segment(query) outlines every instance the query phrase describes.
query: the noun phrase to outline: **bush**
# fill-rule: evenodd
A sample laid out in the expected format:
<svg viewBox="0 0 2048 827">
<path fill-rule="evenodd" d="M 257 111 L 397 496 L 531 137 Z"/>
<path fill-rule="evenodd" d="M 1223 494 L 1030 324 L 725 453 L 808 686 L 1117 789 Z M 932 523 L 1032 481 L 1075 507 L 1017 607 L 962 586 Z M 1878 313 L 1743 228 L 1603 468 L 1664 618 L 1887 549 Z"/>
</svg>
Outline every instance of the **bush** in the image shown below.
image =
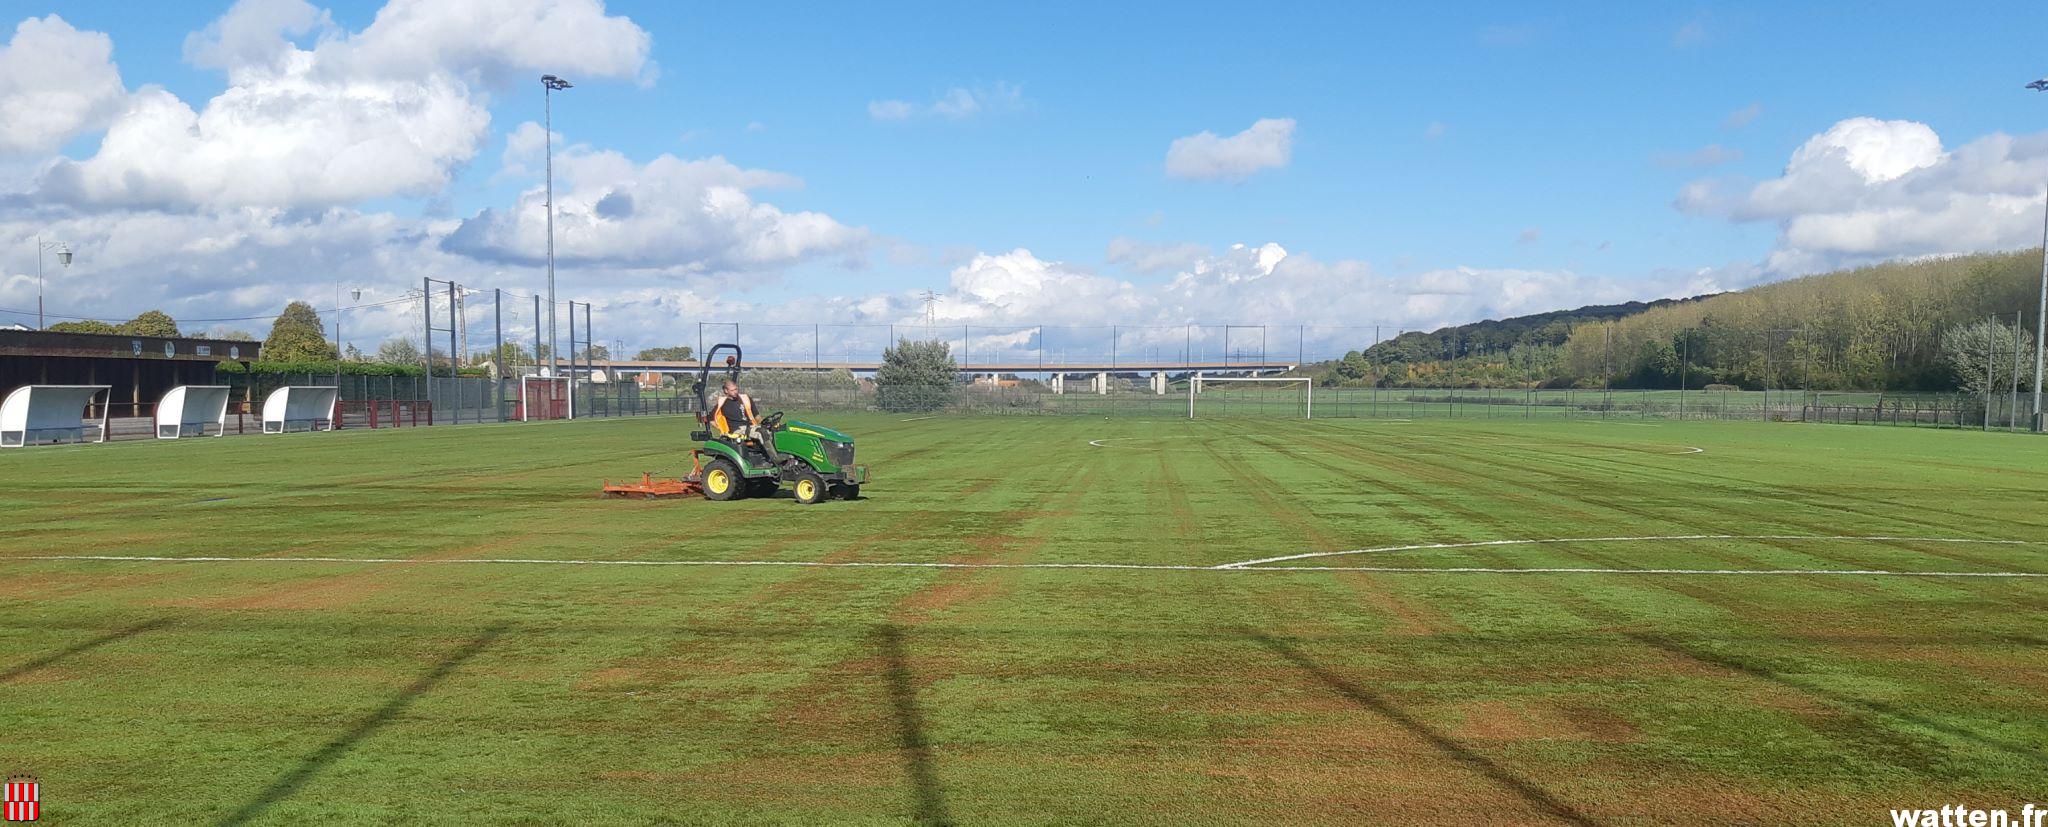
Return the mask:
<svg viewBox="0 0 2048 827">
<path fill-rule="evenodd" d="M 900 341 L 885 350 L 882 363 L 876 375 L 878 405 L 887 412 L 923 412 L 941 409 L 952 400 L 959 373 L 957 364 L 950 354 L 949 344 L 941 341 Z"/>
<path fill-rule="evenodd" d="M 1717 383 L 1711 383 L 1704 386 L 1702 390 L 1710 392 L 1732 392 L 1741 390 L 1738 386 L 1729 384 Z"/>
</svg>

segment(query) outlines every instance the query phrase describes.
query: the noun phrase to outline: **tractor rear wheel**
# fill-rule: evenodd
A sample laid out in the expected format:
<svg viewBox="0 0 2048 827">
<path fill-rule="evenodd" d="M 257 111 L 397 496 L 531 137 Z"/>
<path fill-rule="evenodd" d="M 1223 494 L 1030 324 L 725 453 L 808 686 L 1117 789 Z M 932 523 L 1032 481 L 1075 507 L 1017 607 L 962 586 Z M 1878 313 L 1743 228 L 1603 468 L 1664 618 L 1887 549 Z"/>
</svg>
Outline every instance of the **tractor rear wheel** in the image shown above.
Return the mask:
<svg viewBox="0 0 2048 827">
<path fill-rule="evenodd" d="M 815 471 L 805 470 L 799 473 L 793 485 L 793 493 L 797 503 L 806 505 L 814 504 L 824 499 L 828 492 L 828 488 L 824 480 Z"/>
<path fill-rule="evenodd" d="M 706 499 L 716 501 L 728 501 L 746 497 L 744 479 L 740 476 L 734 464 L 726 459 L 719 457 L 706 465 L 703 472 L 703 489 Z"/>
</svg>

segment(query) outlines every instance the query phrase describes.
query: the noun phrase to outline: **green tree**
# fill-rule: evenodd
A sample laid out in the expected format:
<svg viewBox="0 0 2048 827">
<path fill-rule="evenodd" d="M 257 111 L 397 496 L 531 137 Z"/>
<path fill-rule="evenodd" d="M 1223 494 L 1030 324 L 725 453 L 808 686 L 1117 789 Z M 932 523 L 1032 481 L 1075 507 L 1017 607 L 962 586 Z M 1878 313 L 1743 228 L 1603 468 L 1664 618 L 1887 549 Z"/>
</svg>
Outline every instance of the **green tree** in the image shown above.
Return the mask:
<svg viewBox="0 0 2048 827">
<path fill-rule="evenodd" d="M 535 363 L 535 356 L 521 345 L 515 342 L 508 342 L 501 345 L 498 349 L 498 356 L 508 368 L 525 365 L 531 365 Z M 483 350 L 473 354 L 471 360 L 472 364 L 490 363 L 493 359 L 493 354 L 491 350 Z"/>
<path fill-rule="evenodd" d="M 162 337 L 178 337 L 180 333 L 174 319 L 159 310 L 149 310 L 117 327 L 117 332 L 123 335 Z"/>
<path fill-rule="evenodd" d="M 883 361 L 876 374 L 879 406 L 884 410 L 895 412 L 916 412 L 936 410 L 944 406 L 952 397 L 959 373 L 958 365 L 951 355 L 949 345 L 942 341 L 918 341 L 900 340 L 893 346 L 884 350 Z"/>
<path fill-rule="evenodd" d="M 608 347 L 601 345 L 591 345 L 584 350 L 576 353 L 576 359 L 580 361 L 606 361 L 612 358 Z"/>
<path fill-rule="evenodd" d="M 48 330 L 55 332 L 98 334 L 115 334 L 119 332 L 116 326 L 102 321 L 92 320 L 60 322 L 48 326 Z"/>
<path fill-rule="evenodd" d="M 639 351 L 634 358 L 638 360 L 651 361 L 673 361 L 688 362 L 694 360 L 693 348 L 689 346 L 645 348 Z"/>
<path fill-rule="evenodd" d="M 419 365 L 423 359 L 419 348 L 407 338 L 400 337 L 385 341 L 379 346 L 376 356 L 376 361 L 384 364 L 401 365 Z"/>
<path fill-rule="evenodd" d="M 262 353 L 265 360 L 279 362 L 306 361 L 334 361 L 338 357 L 334 345 L 326 340 L 320 318 L 315 310 L 308 304 L 294 301 L 290 303 L 275 321 L 269 335 L 264 341 Z"/>
<path fill-rule="evenodd" d="M 1988 319 L 1947 330 L 1942 338 L 1943 360 L 1954 377 L 1958 389 L 1966 393 L 1983 393 L 1988 379 L 1993 391 L 2010 389 L 2016 381 L 2023 390 L 2031 390 L 2031 361 L 2025 357 L 2033 351 L 2033 337 L 2021 330 L 2016 342 L 2013 328 Z M 2017 344 L 2019 359 L 2014 353 Z"/>
</svg>

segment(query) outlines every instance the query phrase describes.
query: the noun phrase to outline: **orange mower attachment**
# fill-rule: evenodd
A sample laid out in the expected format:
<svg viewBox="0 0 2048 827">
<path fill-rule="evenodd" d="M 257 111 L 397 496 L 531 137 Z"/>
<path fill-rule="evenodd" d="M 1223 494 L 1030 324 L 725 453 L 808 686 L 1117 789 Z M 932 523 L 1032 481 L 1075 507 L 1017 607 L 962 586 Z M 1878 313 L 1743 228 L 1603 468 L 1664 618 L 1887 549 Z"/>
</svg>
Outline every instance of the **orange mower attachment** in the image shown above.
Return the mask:
<svg viewBox="0 0 2048 827">
<path fill-rule="evenodd" d="M 701 482 L 702 478 L 701 467 L 693 452 L 693 470 L 689 476 L 681 479 L 652 477 L 651 472 L 644 472 L 640 481 L 623 481 L 617 484 L 605 479 L 601 494 L 601 498 L 635 498 L 654 499 L 679 497 L 702 494 Z"/>
</svg>

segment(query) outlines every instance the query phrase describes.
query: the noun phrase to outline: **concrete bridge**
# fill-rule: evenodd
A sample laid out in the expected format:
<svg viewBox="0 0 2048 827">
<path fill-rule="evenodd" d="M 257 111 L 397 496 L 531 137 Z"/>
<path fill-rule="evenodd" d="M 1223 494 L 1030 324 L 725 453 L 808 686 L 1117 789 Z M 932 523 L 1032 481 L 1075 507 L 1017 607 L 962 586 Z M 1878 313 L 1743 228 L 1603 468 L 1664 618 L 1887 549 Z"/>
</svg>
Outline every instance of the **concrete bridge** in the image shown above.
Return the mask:
<svg viewBox="0 0 2048 827">
<path fill-rule="evenodd" d="M 1147 378 L 1154 393 L 1164 394 L 1170 383 L 1193 376 L 1260 376 L 1288 372 L 1296 367 L 1295 363 L 1227 361 L 1188 362 L 1155 360 L 1118 361 L 1111 363 L 1077 363 L 1054 365 L 1032 362 L 971 362 L 959 365 L 961 375 L 971 377 L 1011 375 L 1043 379 L 1055 393 L 1064 394 L 1071 379 L 1083 379 L 1088 392 L 1107 394 L 1110 377 Z M 743 366 L 748 371 L 769 370 L 815 372 L 847 371 L 857 376 L 871 376 L 880 368 L 880 361 L 797 362 L 770 362 L 750 361 Z M 696 362 L 645 360 L 599 360 L 588 366 L 609 372 L 693 375 L 702 367 Z M 522 366 L 518 372 L 529 375 L 537 369 L 533 366 Z M 584 369 L 584 363 L 578 362 L 578 370 Z"/>
</svg>

